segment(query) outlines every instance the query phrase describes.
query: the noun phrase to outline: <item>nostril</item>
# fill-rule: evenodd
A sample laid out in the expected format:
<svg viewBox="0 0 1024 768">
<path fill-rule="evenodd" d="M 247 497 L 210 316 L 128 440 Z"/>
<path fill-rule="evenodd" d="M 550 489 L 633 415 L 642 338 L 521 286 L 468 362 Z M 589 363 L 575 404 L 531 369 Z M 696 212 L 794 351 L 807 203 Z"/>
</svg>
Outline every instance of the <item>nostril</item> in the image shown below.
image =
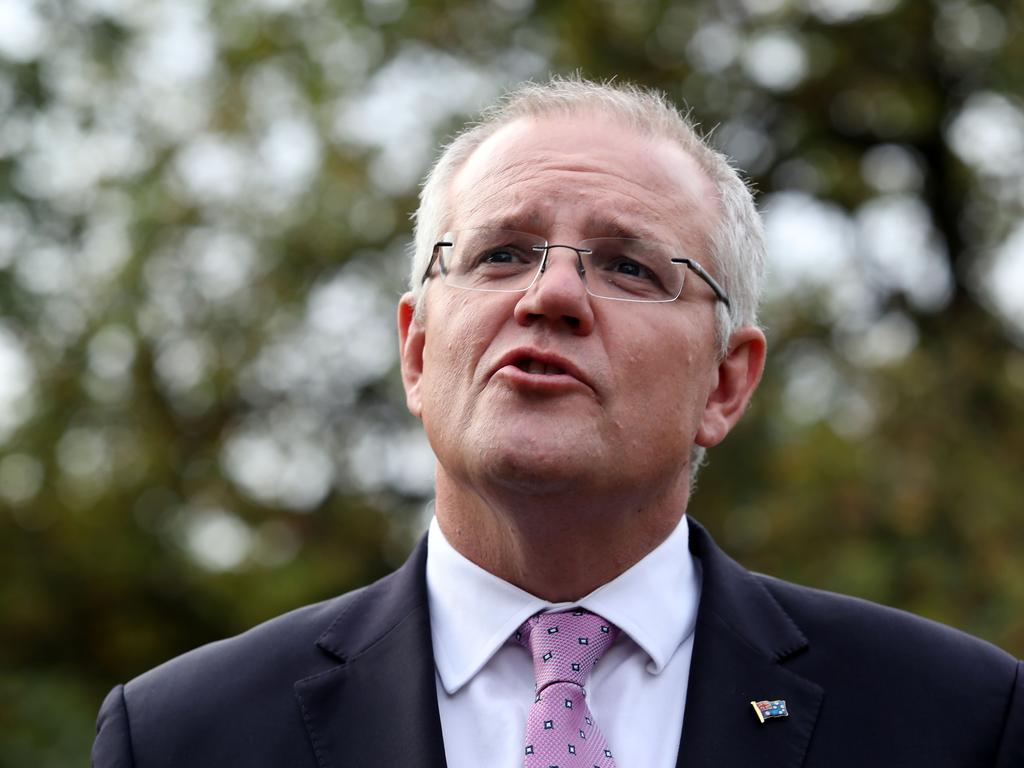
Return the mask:
<svg viewBox="0 0 1024 768">
<path fill-rule="evenodd" d="M 580 324 L 580 319 L 574 316 L 564 315 L 563 314 L 563 318 L 568 326 L 574 329 L 578 328 Z"/>
</svg>

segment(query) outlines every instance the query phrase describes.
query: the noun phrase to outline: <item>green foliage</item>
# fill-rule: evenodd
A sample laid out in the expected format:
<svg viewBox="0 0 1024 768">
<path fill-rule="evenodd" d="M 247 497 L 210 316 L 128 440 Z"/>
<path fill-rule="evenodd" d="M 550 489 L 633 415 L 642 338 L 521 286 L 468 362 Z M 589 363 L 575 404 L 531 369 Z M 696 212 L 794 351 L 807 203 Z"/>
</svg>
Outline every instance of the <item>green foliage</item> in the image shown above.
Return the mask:
<svg viewBox="0 0 1024 768">
<path fill-rule="evenodd" d="M 179 2 L 168 0 L 15 1 L 15 33 L 0 35 L 0 766 L 81 764 L 96 710 L 107 688 L 198 644 L 375 579 L 400 561 L 421 527 L 431 476 L 418 428 L 406 414 L 397 372 L 392 312 L 404 281 L 407 215 L 436 144 L 509 83 L 551 71 L 620 78 L 664 89 L 753 177 L 773 230 L 791 233 L 774 245 L 766 320 L 772 356 L 763 386 L 744 424 L 715 450 L 690 509 L 747 566 L 806 583 L 908 608 L 1024 654 L 1024 350 L 1020 286 L 1000 291 L 1021 220 L 1020 7 L 974 0 L 439 1 L 438 0 Z M 813 242 L 793 240 L 804 230 L 784 230 L 784 213 L 798 211 Z"/>
</svg>

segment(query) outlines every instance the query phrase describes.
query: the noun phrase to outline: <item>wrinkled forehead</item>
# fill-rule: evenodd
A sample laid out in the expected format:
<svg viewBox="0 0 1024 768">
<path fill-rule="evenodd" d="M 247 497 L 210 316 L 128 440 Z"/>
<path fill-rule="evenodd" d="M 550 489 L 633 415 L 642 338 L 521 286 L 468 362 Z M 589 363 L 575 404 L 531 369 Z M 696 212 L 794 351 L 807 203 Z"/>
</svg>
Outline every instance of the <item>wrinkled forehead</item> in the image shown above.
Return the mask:
<svg viewBox="0 0 1024 768">
<path fill-rule="evenodd" d="M 570 207 L 586 220 L 587 235 L 623 235 L 686 242 L 704 252 L 711 223 L 717 220 L 719 209 L 717 189 L 695 159 L 679 143 L 662 136 L 647 134 L 603 114 L 577 114 L 564 117 L 523 118 L 500 128 L 474 151 L 455 175 L 449 191 L 448 227 L 501 226 L 538 232 L 556 225 Z"/>
</svg>

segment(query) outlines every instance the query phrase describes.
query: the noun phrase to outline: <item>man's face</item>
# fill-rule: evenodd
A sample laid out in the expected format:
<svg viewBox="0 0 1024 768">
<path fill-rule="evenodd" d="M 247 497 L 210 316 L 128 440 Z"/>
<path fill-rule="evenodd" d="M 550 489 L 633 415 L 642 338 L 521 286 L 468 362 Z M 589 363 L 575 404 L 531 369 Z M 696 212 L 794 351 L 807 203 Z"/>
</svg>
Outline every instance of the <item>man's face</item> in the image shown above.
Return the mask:
<svg viewBox="0 0 1024 768">
<path fill-rule="evenodd" d="M 714 412 L 720 376 L 715 340 L 715 296 L 703 281 L 690 274 L 679 299 L 670 303 L 634 303 L 590 297 L 576 269 L 576 254 L 567 248 L 551 249 L 547 269 L 526 293 L 487 293 L 446 286 L 435 273 L 424 292 L 425 317 L 413 319 L 409 296 L 401 313 L 403 372 L 410 411 L 422 418 L 442 475 L 481 493 L 497 488 L 523 493 L 621 492 L 623 488 L 640 486 L 672 493 L 685 486 L 692 445 L 711 445 L 725 436 Z M 450 230 L 489 227 L 531 232 L 555 244 L 577 245 L 583 239 L 605 236 L 637 237 L 667 243 L 716 272 L 708 257 L 708 233 L 719 215 L 713 186 L 690 156 L 670 141 L 646 137 L 601 115 L 582 115 L 564 119 L 521 120 L 501 129 L 471 156 L 452 182 Z"/>
</svg>

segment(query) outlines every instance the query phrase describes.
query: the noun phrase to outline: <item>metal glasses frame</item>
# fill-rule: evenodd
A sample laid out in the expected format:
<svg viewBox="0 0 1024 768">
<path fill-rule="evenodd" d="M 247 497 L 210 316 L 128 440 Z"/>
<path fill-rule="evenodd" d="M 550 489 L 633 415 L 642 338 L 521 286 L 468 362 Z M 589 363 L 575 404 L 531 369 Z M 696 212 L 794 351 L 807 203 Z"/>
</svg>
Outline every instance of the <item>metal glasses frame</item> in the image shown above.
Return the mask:
<svg viewBox="0 0 1024 768">
<path fill-rule="evenodd" d="M 566 244 L 545 244 L 531 246 L 534 251 L 543 253 L 539 268 L 530 284 L 521 289 L 513 289 L 507 292 L 526 292 L 546 270 L 549 251 L 554 248 L 564 248 L 574 251 L 577 256 L 577 270 L 582 280 L 586 274 L 581 255 L 593 253 L 591 249 L 581 248 Z M 731 308 L 730 300 L 721 285 L 695 260 L 684 257 L 671 257 L 671 262 L 685 266 L 703 280 L 712 290 L 719 301 Z M 421 279 L 421 284 L 425 284 L 434 265 L 439 259 L 439 249 L 443 247 L 452 247 L 455 243 L 448 241 L 439 241 L 434 244 L 431 258 Z M 589 288 L 587 293 L 598 298 L 616 301 L 631 301 L 628 299 L 619 299 L 590 293 Z M 452 286 L 466 290 L 482 290 L 461 286 Z M 666 302 L 640 302 L 644 303 L 668 303 Z M 678 296 L 668 301 L 677 300 Z"/>
</svg>

